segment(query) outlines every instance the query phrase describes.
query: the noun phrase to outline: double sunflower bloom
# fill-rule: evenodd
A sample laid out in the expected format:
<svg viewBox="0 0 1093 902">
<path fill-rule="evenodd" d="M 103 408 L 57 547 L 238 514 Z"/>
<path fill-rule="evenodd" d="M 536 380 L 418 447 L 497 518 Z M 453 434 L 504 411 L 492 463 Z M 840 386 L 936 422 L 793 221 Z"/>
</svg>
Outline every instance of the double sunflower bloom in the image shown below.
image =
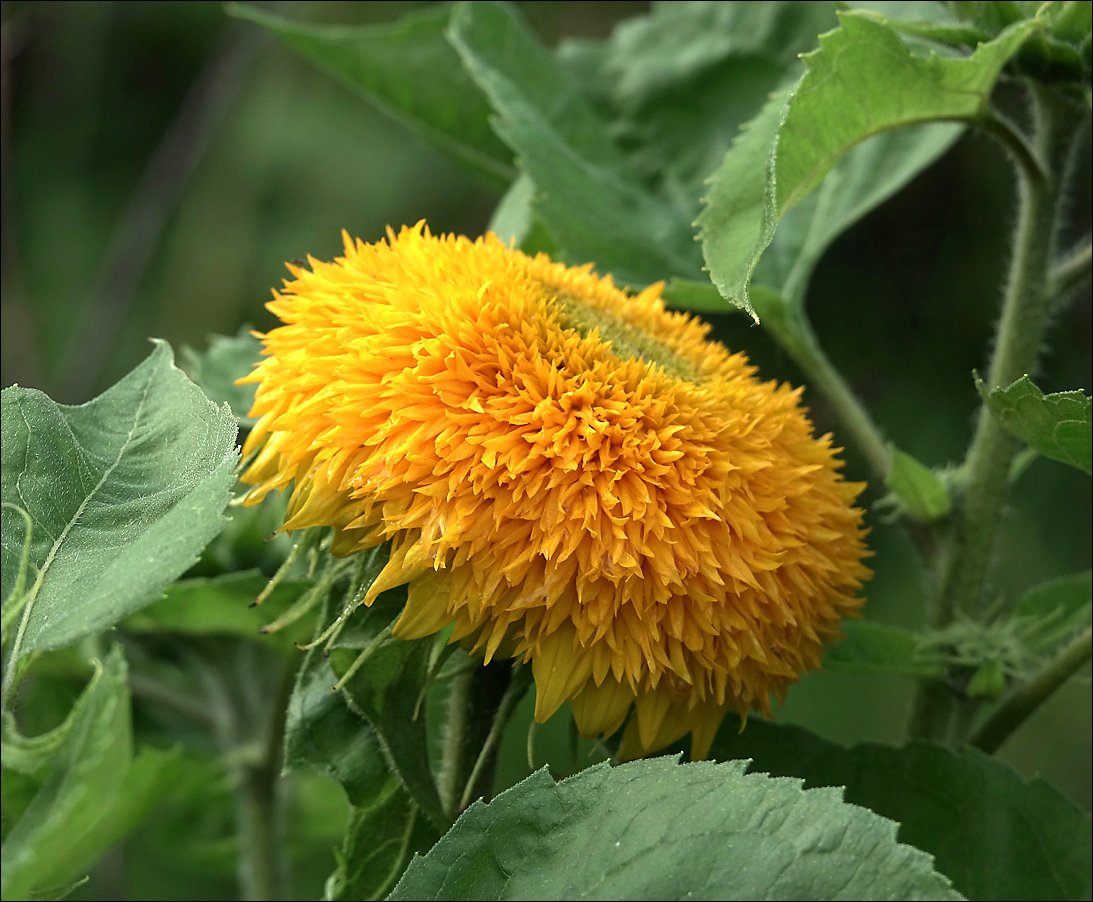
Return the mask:
<svg viewBox="0 0 1093 902">
<path fill-rule="evenodd" d="M 530 659 L 536 687 L 535 718 L 542 723 L 567 700 L 585 737 L 615 734 L 635 709 L 622 737 L 621 757 L 645 755 L 692 733 L 692 758 L 704 758 L 726 711 L 768 710 L 770 692 L 780 699 L 801 670 L 819 667 L 823 643 L 838 638 L 838 620 L 861 606 L 854 594 L 868 576 L 860 511 L 852 506 L 862 486 L 843 481 L 828 437 L 816 440 L 795 389 L 757 380 L 745 356 L 707 339 L 708 327 L 687 315 L 666 311 L 656 284 L 633 297 L 592 272 L 508 249 L 496 238 L 435 237 L 420 225 L 371 246 L 345 237 L 345 256 L 329 264 L 310 259 L 268 306 L 285 323 L 264 336 L 266 356 L 248 380 L 258 384 L 244 480 L 253 484 L 247 503 L 292 486 L 284 528 L 334 527 L 333 554 L 346 555 L 390 541 L 390 559 L 363 601 L 369 605 L 384 590 L 408 583 L 408 599 L 394 635 L 421 638 L 454 623 L 453 637 L 483 656 Z"/>
</svg>

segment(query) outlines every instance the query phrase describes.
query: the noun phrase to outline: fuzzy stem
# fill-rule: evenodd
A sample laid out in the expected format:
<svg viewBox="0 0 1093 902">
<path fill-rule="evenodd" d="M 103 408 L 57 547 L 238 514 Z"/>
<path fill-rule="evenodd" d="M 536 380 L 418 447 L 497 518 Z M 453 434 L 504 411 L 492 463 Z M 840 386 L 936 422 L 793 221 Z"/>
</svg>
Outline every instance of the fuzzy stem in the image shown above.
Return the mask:
<svg viewBox="0 0 1093 902">
<path fill-rule="evenodd" d="M 462 813 L 470 804 L 478 794 L 478 788 L 488 763 L 494 758 L 503 729 L 517 705 L 523 698 L 532 681 L 532 671 L 530 666 L 524 665 L 516 668 L 512 678 L 498 707 L 489 733 L 476 760 L 459 803 L 458 813 Z"/>
<path fill-rule="evenodd" d="M 1067 105 L 1065 98 L 1055 98 L 1038 85 L 1031 85 L 1037 129 L 1032 147 L 1007 124 L 995 118 L 979 123 L 1013 154 L 1018 182 L 1018 211 L 1012 246 L 1010 266 L 987 383 L 989 388 L 1009 385 L 1023 375 L 1034 372 L 1052 306 L 1049 278 L 1059 220 L 1060 183 L 1065 181 L 1075 131 L 1067 126 L 1067 111 L 1054 108 Z M 966 486 L 961 505 L 954 511 L 952 538 L 947 557 L 941 562 L 939 587 L 931 620 L 933 628 L 943 628 L 959 615 L 981 619 L 983 589 L 1018 441 L 982 405 L 974 436 L 964 464 Z M 940 683 L 921 683 L 914 699 L 908 734 L 918 738 L 952 737 L 961 733 L 961 724 L 974 715 L 976 705 L 959 705 L 959 698 Z"/>
<path fill-rule="evenodd" d="M 236 766 L 236 820 L 239 842 L 238 871 L 242 898 L 246 900 L 271 900 L 283 898 L 284 851 L 281 847 L 282 840 L 280 766 L 287 706 L 294 685 L 297 655 L 283 665 L 281 676 L 262 740 L 257 746 L 255 759 L 240 761 Z"/>
<path fill-rule="evenodd" d="M 1059 688 L 1093 656 L 1093 629 L 1088 628 L 1070 642 L 1027 683 L 1011 695 L 973 734 L 967 742 L 989 754 L 993 753 Z"/>
<path fill-rule="evenodd" d="M 1057 185 L 1017 152 L 1018 212 L 1009 273 L 987 384 L 988 389 L 1007 386 L 1027 373 L 1035 371 L 1051 305 L 1047 287 L 1056 228 Z M 963 502 L 956 514 L 952 548 L 943 571 L 934 626 L 943 628 L 959 613 L 974 617 L 979 613 L 983 585 L 1005 497 L 1009 470 L 1019 442 L 982 406 L 974 436 L 965 461 L 967 480 Z M 1059 154 L 1060 142 L 1047 100 L 1036 91 L 1037 149 L 1044 160 L 1059 164 L 1051 169 L 1059 174 L 1064 166 Z"/>
</svg>

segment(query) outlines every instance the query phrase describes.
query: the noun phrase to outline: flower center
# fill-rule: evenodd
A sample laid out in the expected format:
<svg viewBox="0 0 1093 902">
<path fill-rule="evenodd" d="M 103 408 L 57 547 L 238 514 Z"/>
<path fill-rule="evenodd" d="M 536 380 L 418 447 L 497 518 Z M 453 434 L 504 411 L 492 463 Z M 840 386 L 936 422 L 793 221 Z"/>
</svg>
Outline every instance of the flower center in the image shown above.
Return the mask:
<svg viewBox="0 0 1093 902">
<path fill-rule="evenodd" d="M 609 345 L 612 354 L 622 360 L 636 358 L 646 363 L 660 365 L 670 376 L 694 382 L 697 374 L 691 362 L 655 337 L 609 312 L 589 305 L 568 293 L 561 293 L 554 298 L 558 306 L 560 326 L 573 330 L 586 339 L 595 329 L 599 329 L 599 341 Z"/>
</svg>

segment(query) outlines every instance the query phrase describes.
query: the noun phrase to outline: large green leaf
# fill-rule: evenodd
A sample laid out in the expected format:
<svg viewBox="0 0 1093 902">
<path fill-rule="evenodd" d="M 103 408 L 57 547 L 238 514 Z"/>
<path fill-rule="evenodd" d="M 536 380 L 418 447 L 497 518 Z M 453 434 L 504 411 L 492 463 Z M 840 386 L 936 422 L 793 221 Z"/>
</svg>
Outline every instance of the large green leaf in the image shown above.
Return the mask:
<svg viewBox="0 0 1093 902">
<path fill-rule="evenodd" d="M 609 272 L 622 282 L 639 285 L 670 277 L 701 278 L 701 261 L 685 216 L 646 190 L 636 179 L 612 147 L 603 124 L 551 56 L 541 49 L 522 21 L 508 7 L 493 3 L 461 3 L 453 9 L 448 37 L 499 116 L 493 126 L 519 157 L 521 165 L 535 187 L 535 210 L 570 262 L 593 261 L 602 272 Z M 532 68 L 519 61 L 525 57 L 538 61 Z"/>
<path fill-rule="evenodd" d="M 1016 24 L 966 58 L 915 57 L 881 16 L 863 11 L 840 12 L 840 28 L 821 36 L 819 49 L 803 57 L 809 70 L 789 96 L 774 98 L 730 152 L 712 180 L 706 209 L 700 218 L 704 253 L 712 278 L 727 299 L 752 313 L 747 289 L 759 257 L 771 241 L 780 220 L 819 185 L 845 154 L 866 139 L 903 126 L 942 121 L 976 122 L 987 114 L 990 93 L 1003 66 L 1037 25 L 1031 21 Z M 775 266 L 783 284 L 773 286 L 797 302 L 818 255 L 840 231 L 890 194 L 941 153 L 956 138 L 956 129 L 934 127 L 911 138 L 892 139 L 856 153 L 839 175 L 850 190 L 833 186 L 797 224 L 790 244 L 800 249 Z M 790 279 L 798 264 L 802 271 Z"/>
<path fill-rule="evenodd" d="M 40 392 L 12 386 L 2 392 L 3 466 L 3 528 L 2 573 L 5 605 L 19 601 L 10 597 L 17 582 L 26 525 L 11 503 L 28 512 L 34 523 L 26 604 L 11 653 L 14 658 L 32 651 L 56 648 L 103 629 L 160 596 L 167 585 L 188 568 L 225 523 L 222 512 L 229 499 L 238 455 L 235 447 L 236 423 L 227 408 L 214 405 L 174 365 L 169 345 L 158 341 L 152 354 L 125 378 L 94 400 L 76 407 L 59 406 Z"/>
<path fill-rule="evenodd" d="M 846 749 L 799 728 L 751 721 L 741 733 L 738 719 L 730 715 L 717 736 L 711 754 L 719 760 L 752 758 L 751 771 L 804 778 L 806 787 L 845 786 L 845 799 L 900 823 L 899 839 L 934 855 L 936 868 L 950 878 L 958 890 L 971 899 L 1089 899 L 1091 890 L 1091 820 L 1043 780 L 1024 781 L 1006 765 L 971 748 L 958 752 L 920 742 L 901 748 L 869 743 Z"/>
<path fill-rule="evenodd" d="M 178 782 L 181 753 L 146 750 L 133 759 L 126 662 L 119 645 L 114 647 L 81 697 L 60 734 L 62 741 L 51 749 L 48 758 L 39 758 L 33 770 L 41 780 L 38 790 L 16 824 L 7 833 L 3 847 L 2 884 L 4 899 L 17 899 L 67 886 L 83 875 L 92 863 L 108 848 L 129 832 Z M 4 767 L 13 762 L 9 753 L 15 743 L 42 752 L 38 738 L 24 739 L 5 729 Z"/>
<path fill-rule="evenodd" d="M 412 862 L 390 898 L 395 899 L 829 899 L 959 899 L 947 880 L 932 869 L 928 856 L 895 841 L 896 825 L 866 810 L 843 803 L 839 790 L 802 790 L 799 782 L 744 774 L 746 762 L 677 764 L 673 758 L 658 758 L 618 766 L 596 765 L 558 784 L 541 770 L 487 804 L 475 803 L 427 855 Z"/>
<path fill-rule="evenodd" d="M 516 175 L 510 152 L 491 130 L 489 123 L 490 106 L 468 76 L 444 35 L 449 13 L 445 6 L 411 13 L 394 24 L 367 26 L 328 26 L 294 21 L 265 12 L 256 6 L 229 3 L 228 13 L 261 25 L 312 62 L 365 97 L 386 114 L 406 125 L 447 155 L 485 179 L 492 186 L 502 190 Z"/>
<path fill-rule="evenodd" d="M 989 391 L 981 380 L 977 379 L 977 386 L 991 412 L 1004 427 L 1042 455 L 1078 468 L 1093 475 L 1093 401 L 1081 391 L 1060 392 L 1045 396 L 1029 379 L 1027 375 L 1006 387 L 997 387 Z"/>
<path fill-rule="evenodd" d="M 336 870 L 327 883 L 326 899 L 381 899 L 390 891 L 415 852 L 426 850 L 439 835 L 388 767 L 374 732 L 365 719 L 351 709 L 342 693 L 330 691 L 337 678 L 319 647 L 310 650 L 298 674 L 287 712 L 285 744 L 286 767 L 314 766 L 342 784 L 352 807 Z"/>
</svg>

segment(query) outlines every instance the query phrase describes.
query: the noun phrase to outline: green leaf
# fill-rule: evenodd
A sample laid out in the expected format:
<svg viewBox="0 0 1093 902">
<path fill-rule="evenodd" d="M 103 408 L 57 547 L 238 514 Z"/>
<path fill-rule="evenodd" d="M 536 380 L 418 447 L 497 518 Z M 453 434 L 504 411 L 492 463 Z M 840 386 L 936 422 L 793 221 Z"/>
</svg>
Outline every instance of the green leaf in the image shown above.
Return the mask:
<svg viewBox="0 0 1093 902">
<path fill-rule="evenodd" d="M 711 754 L 719 760 L 752 758 L 751 771 L 804 778 L 806 787 L 845 786 L 845 799 L 900 823 L 899 840 L 934 855 L 936 868 L 950 878 L 956 888 L 970 899 L 1089 899 L 1092 844 L 1090 819 L 1039 777 L 1026 782 L 1006 765 L 971 748 L 959 752 L 919 742 L 900 749 L 868 742 L 847 749 L 799 728 L 750 720 L 742 733 L 738 718 L 729 716 L 719 732 Z"/>
<path fill-rule="evenodd" d="M 607 136 L 605 127 L 559 66 L 509 7 L 493 3 L 460 4 L 453 8 L 449 37 L 471 74 L 499 115 L 493 126 L 520 158 L 521 166 L 536 188 L 535 210 L 570 262 L 594 261 L 597 267 L 624 283 L 642 285 L 674 275 L 700 279 L 702 266 L 686 218 L 640 186 Z"/>
<path fill-rule="evenodd" d="M 229 3 L 227 13 L 259 24 L 324 71 L 329 73 L 375 105 L 378 109 L 420 135 L 425 140 L 500 191 L 516 176 L 511 154 L 489 127 L 490 107 L 444 37 L 449 11 L 443 6 L 412 13 L 391 24 L 364 26 L 332 26 L 293 21 L 264 11 L 255 6 Z"/>
<path fill-rule="evenodd" d="M 833 10 L 823 4 L 804 4 L 791 2 L 741 3 L 676 2 L 655 4 L 648 15 L 624 20 L 612 34 L 603 66 L 610 80 L 613 99 L 624 110 L 636 110 L 668 94 L 674 94 L 683 87 L 702 90 L 701 80 L 709 78 L 712 71 L 729 59 L 748 60 L 753 66 L 760 61 L 777 61 L 780 67 L 796 62 L 798 54 L 815 48 L 818 34 L 837 25 Z"/>
<path fill-rule="evenodd" d="M 668 757 L 611 767 L 600 763 L 556 785 L 543 769 L 487 804 L 475 803 L 427 855 L 412 862 L 390 899 L 703 899 L 960 898 L 920 851 L 895 843 L 896 825 L 866 810 L 843 803 L 839 790 L 802 791 L 799 782 L 744 774 L 747 762 L 678 764 Z"/>
<path fill-rule="evenodd" d="M 384 784 L 366 804 L 351 810 L 341 849 L 337 852 L 338 867 L 328 880 L 324 898 L 331 900 L 383 899 L 392 889 L 414 855 L 430 848 L 439 839 L 439 832 L 408 797 L 400 782 L 388 772 Z"/>
<path fill-rule="evenodd" d="M 753 118 L 773 90 L 798 76 L 801 66 L 798 55 L 816 47 L 818 34 L 838 24 L 831 4 L 782 2 L 746 3 L 675 2 L 654 4 L 649 15 L 623 20 L 601 50 L 591 91 L 604 95 L 620 114 L 610 129 L 620 145 L 633 148 L 628 155 L 633 166 L 656 191 L 692 219 L 697 215 L 706 177 L 718 166 L 743 123 Z M 567 67 L 575 63 L 587 67 L 592 56 L 581 45 L 562 44 L 558 56 Z"/>
<path fill-rule="evenodd" d="M 237 385 L 235 381 L 250 374 L 262 356 L 262 345 L 249 326 L 241 326 L 235 336 L 211 335 L 205 351 L 199 353 L 184 345 L 181 350 L 185 371 L 191 380 L 200 387 L 211 400 L 217 403 L 227 403 L 235 416 L 245 427 L 251 428 L 258 421 L 248 415 L 253 406 L 256 389 L 256 384 Z"/>
<path fill-rule="evenodd" d="M 367 665 L 356 672 L 345 685 L 345 694 L 354 710 L 367 719 L 374 731 L 388 765 L 414 800 L 437 825 L 445 825 L 448 821 L 443 811 L 429 764 L 426 725 L 419 703 L 427 684 L 433 639 L 409 641 L 388 638 L 381 639 L 370 656 Z M 333 649 L 329 659 L 335 674 L 342 678 L 360 653 L 357 649 L 341 648 Z M 386 625 L 384 616 L 377 616 L 361 630 L 373 640 Z"/>
<path fill-rule="evenodd" d="M 747 286 L 757 261 L 773 233 L 776 216 L 772 192 L 765 187 L 773 165 L 772 149 L 785 114 L 790 94 L 789 90 L 774 93 L 757 116 L 745 125 L 722 164 L 710 178 L 710 191 L 704 199 L 705 208 L 697 220 L 704 254 L 712 280 L 724 297 L 759 322 L 759 318 L 748 295 Z"/>
<path fill-rule="evenodd" d="M 376 736 L 367 721 L 350 708 L 343 693 L 330 691 L 338 679 L 319 647 L 310 650 L 300 670 L 287 710 L 285 744 L 285 767 L 314 766 L 342 784 L 352 807 L 335 873 L 328 879 L 326 899 L 381 899 L 389 892 L 415 852 L 426 850 L 439 836 L 387 765 Z"/>
<path fill-rule="evenodd" d="M 951 507 L 951 500 L 946 486 L 931 470 L 889 442 L 890 466 L 885 482 L 900 504 L 912 517 L 927 522 L 935 521 L 947 515 Z"/>
<path fill-rule="evenodd" d="M 728 307 L 720 294 L 711 282 L 703 282 L 681 279 L 671 279 L 661 293 L 667 307 L 702 313 L 722 313 L 731 312 L 734 308 Z"/>
<path fill-rule="evenodd" d="M 1001 69 L 1036 25 L 1033 21 L 1018 23 L 965 59 L 921 58 L 912 54 L 882 17 L 865 11 L 840 12 L 840 28 L 821 36 L 819 49 L 803 57 L 809 70 L 789 96 L 777 95 L 748 127 L 712 178 L 706 209 L 699 219 L 704 253 L 713 280 L 727 299 L 753 314 L 747 288 L 758 260 L 787 212 L 804 199 L 856 144 L 890 129 L 942 120 L 974 122 L 989 114 L 989 97 Z M 864 178 L 861 200 L 851 194 L 841 221 L 848 223 L 905 183 L 918 168 L 931 162 L 956 136 L 952 128 L 923 131 L 917 138 L 860 152 L 842 173 L 842 178 Z M 817 212 L 804 218 L 821 229 L 811 243 L 810 256 L 818 254 L 838 232 L 827 224 L 841 220 L 820 214 L 823 198 L 815 201 Z M 879 177 L 867 169 L 874 155 L 884 160 Z M 792 253 L 777 269 L 788 274 L 798 260 Z M 832 188 L 826 200 L 841 199 L 839 190 Z M 800 292 L 799 284 L 793 286 L 795 300 Z M 793 241 L 804 249 L 806 240 Z"/>
<path fill-rule="evenodd" d="M 0 882 L 4 899 L 25 898 L 36 891 L 61 887 L 79 876 L 117 837 L 113 831 L 103 831 L 117 810 L 131 768 L 132 748 L 126 661 L 120 647 L 115 645 L 75 707 L 61 743 L 53 752 L 42 785 L 4 841 Z"/>
<path fill-rule="evenodd" d="M 342 785 L 352 806 L 365 806 L 386 785 L 389 772 L 374 732 L 366 720 L 350 708 L 343 693 L 332 690 L 338 679 L 320 647 L 309 649 L 298 673 L 286 714 L 284 759 L 286 768 L 295 768 L 307 765 L 315 767 Z"/>
<path fill-rule="evenodd" d="M 171 633 L 194 636 L 235 635 L 293 649 L 296 642 L 305 642 L 310 636 L 312 625 L 298 621 L 275 633 L 263 634 L 263 629 L 293 604 L 313 584 L 306 580 L 293 580 L 280 582 L 260 606 L 251 606 L 270 580 L 261 572 L 252 570 L 211 578 L 197 578 L 177 581 L 168 587 L 163 598 L 122 621 L 118 627 L 128 633 Z"/>
<path fill-rule="evenodd" d="M 779 134 L 775 169 L 777 209 L 780 216 L 814 189 L 843 153 L 866 138 L 886 130 L 923 122 L 954 120 L 974 122 L 988 113 L 990 95 L 1003 66 L 1037 25 L 1031 21 L 1015 23 L 992 42 L 981 45 L 969 58 L 955 59 L 936 57 L 924 59 L 913 56 L 883 18 L 863 12 L 844 12 L 840 14 L 840 28 L 820 38 L 820 48 L 804 57 L 808 71 L 795 91 Z"/>
<path fill-rule="evenodd" d="M 1039 585 L 1026 592 L 1017 600 L 1012 616 L 1032 618 L 1037 622 L 1035 629 L 1025 636 L 1026 641 L 1033 650 L 1040 652 L 1047 651 L 1083 628 L 1089 626 L 1093 617 L 1093 571 L 1065 576 Z"/>
<path fill-rule="evenodd" d="M 839 627 L 847 638 L 830 646 L 825 654 L 824 669 L 838 672 L 868 674 L 879 673 L 895 673 L 917 678 L 938 678 L 944 675 L 945 669 L 934 657 L 924 653 L 919 635 L 911 630 L 867 620 L 846 620 Z"/>
<path fill-rule="evenodd" d="M 878 207 L 944 154 L 963 133 L 964 127 L 956 123 L 929 123 L 881 133 L 852 148 L 841 157 L 816 190 L 785 214 L 755 269 L 755 281 L 770 286 L 794 305 L 802 307 L 814 268 L 833 241 L 872 210 Z"/>
<path fill-rule="evenodd" d="M 385 545 L 359 554 L 357 574 L 343 605 L 331 605 L 318 636 L 324 638 L 335 623 L 342 624 L 327 660 L 354 714 L 366 720 L 390 771 L 395 775 L 411 798 L 438 826 L 445 827 L 450 822 L 443 809 L 430 768 L 423 699 L 429 681 L 434 639 L 408 641 L 392 638 L 391 629 L 405 603 L 405 588 L 383 592 L 370 608 L 351 608 L 357 595 L 363 595 L 387 563 L 389 548 Z M 348 729 L 346 721 L 338 729 Z"/>
<path fill-rule="evenodd" d="M 976 386 L 992 413 L 1004 427 L 1042 455 L 1078 468 L 1089 474 L 1093 474 L 1093 401 L 1081 391 L 1060 392 L 1045 396 L 1025 375 L 1007 387 L 999 387 L 989 390 L 976 374 Z"/>
<path fill-rule="evenodd" d="M 236 425 L 228 410 L 212 404 L 174 365 L 169 345 L 159 341 L 150 357 L 112 388 L 86 404 L 74 407 L 57 405 L 41 392 L 14 387 L 2 391 L 3 500 L 26 510 L 35 521 L 30 559 L 36 577 L 10 654 L 13 661 L 29 652 L 56 648 L 103 629 L 159 597 L 169 583 L 188 568 L 225 522 L 222 512 L 229 499 L 238 455 L 235 446 Z M 22 518 L 8 506 L 3 507 L 2 591 L 7 604 L 17 579 L 25 529 Z"/>
</svg>

